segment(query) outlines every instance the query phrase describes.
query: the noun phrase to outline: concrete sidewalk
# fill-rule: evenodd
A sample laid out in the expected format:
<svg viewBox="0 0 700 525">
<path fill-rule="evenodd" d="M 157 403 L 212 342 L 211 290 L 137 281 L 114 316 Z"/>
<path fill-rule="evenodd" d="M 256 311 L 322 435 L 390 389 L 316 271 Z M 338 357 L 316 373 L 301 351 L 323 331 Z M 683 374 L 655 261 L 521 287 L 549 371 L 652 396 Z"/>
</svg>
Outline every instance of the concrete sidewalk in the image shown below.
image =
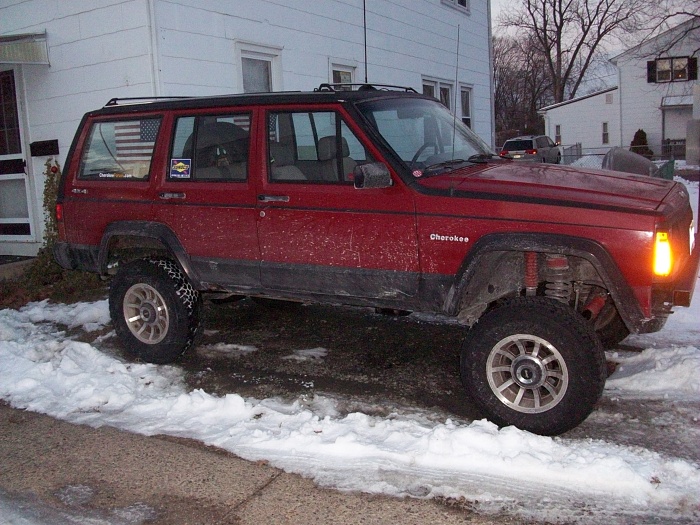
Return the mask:
<svg viewBox="0 0 700 525">
<path fill-rule="evenodd" d="M 0 488 L 14 501 L 45 506 L 79 515 L 109 516 L 139 508 L 148 516 L 147 523 L 172 525 L 189 524 L 213 525 L 218 524 L 383 524 L 488 524 L 521 523 L 517 520 L 505 518 L 487 519 L 462 508 L 450 507 L 431 501 L 412 499 L 399 499 L 355 493 L 345 493 L 319 488 L 311 481 L 282 471 L 263 463 L 248 462 L 224 451 L 205 446 L 196 441 L 159 436 L 147 437 L 105 427 L 97 429 L 63 422 L 44 415 L 13 409 L 0 401 Z"/>
</svg>

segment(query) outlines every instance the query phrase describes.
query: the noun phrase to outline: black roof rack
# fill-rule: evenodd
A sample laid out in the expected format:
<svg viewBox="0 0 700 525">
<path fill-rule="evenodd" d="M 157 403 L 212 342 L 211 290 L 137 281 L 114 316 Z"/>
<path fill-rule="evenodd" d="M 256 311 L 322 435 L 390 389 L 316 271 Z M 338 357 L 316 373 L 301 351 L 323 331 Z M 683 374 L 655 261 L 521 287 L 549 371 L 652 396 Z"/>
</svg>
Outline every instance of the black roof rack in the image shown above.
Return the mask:
<svg viewBox="0 0 700 525">
<path fill-rule="evenodd" d="M 358 88 L 356 89 L 359 91 L 369 91 L 373 90 L 392 91 L 401 91 L 409 93 L 417 93 L 416 89 L 410 87 L 386 84 L 351 83 L 322 83 L 319 87 L 314 89 L 315 92 L 332 92 Z"/>
<path fill-rule="evenodd" d="M 192 98 L 193 97 L 179 96 L 153 96 L 151 97 L 126 97 L 118 98 L 116 97 L 109 100 L 105 105 L 105 107 L 118 106 L 123 102 L 129 103 L 133 103 L 152 102 L 162 100 L 172 100 Z"/>
</svg>

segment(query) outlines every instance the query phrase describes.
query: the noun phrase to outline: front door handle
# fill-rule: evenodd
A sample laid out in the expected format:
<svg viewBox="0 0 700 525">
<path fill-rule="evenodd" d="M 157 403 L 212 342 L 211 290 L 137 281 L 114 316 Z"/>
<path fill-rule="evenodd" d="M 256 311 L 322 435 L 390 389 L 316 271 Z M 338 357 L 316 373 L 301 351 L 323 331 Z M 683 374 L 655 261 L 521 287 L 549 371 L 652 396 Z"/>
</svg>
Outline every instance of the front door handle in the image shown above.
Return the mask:
<svg viewBox="0 0 700 525">
<path fill-rule="evenodd" d="M 261 202 L 289 202 L 290 198 L 289 196 L 283 195 L 258 195 L 258 200 Z"/>
<path fill-rule="evenodd" d="M 177 199 L 185 199 L 187 195 L 183 192 L 162 192 L 159 194 L 159 198 L 164 200 Z"/>
</svg>

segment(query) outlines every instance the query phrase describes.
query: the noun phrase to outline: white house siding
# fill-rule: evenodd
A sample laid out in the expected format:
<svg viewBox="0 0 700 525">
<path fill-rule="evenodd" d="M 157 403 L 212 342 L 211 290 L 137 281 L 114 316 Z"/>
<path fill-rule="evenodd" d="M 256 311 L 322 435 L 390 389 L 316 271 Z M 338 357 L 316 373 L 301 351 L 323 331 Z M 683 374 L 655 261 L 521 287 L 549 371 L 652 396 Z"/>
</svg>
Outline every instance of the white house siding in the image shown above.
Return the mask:
<svg viewBox="0 0 700 525">
<path fill-rule="evenodd" d="M 241 51 L 272 52 L 278 56 L 273 74 L 273 90 L 309 90 L 331 79 L 331 63 L 354 69 L 356 83 L 364 81 L 363 0 L 89 0 L 0 0 L 0 36 L 46 32 L 50 65 L 0 64 L 0 70 L 14 69 L 17 86 L 23 134 L 22 142 L 27 166 L 33 237 L 29 242 L 0 241 L 0 254 L 35 254 L 41 244 L 43 224 L 42 202 L 44 157 L 29 157 L 30 142 L 58 139 L 60 153 L 56 158 L 62 165 L 82 114 L 101 106 L 112 97 L 194 95 L 209 95 L 242 92 Z M 373 0 L 367 3 L 367 66 L 369 82 L 408 85 L 420 91 L 423 77 L 437 80 L 472 88 L 472 128 L 490 144 L 493 135 L 489 52 L 490 42 L 488 2 L 472 0 L 469 12 L 453 7 L 448 0 Z M 456 71 L 458 25 L 460 34 L 459 67 Z"/>
<path fill-rule="evenodd" d="M 673 97 L 692 96 L 693 87 L 698 81 L 691 81 L 656 83 L 647 83 L 647 61 L 657 57 L 658 50 L 665 40 L 674 35 L 677 30 L 685 28 L 685 24 L 680 27 L 672 30 L 646 45 L 632 49 L 613 59 L 613 63 L 617 65 L 619 73 L 620 112 L 622 116 L 620 128 L 620 141 L 623 146 L 629 146 L 637 129 L 643 129 L 646 133 L 648 142 L 655 154 L 661 154 L 660 147 L 663 139 L 685 138 L 685 124 L 678 123 L 679 113 L 674 110 L 670 110 L 673 114 L 670 118 L 672 128 L 664 135 L 664 120 L 661 107 L 663 97 Z M 696 38 L 688 38 L 662 53 L 661 57 L 680 57 L 692 55 L 697 47 Z M 682 135 L 678 136 L 670 136 L 669 131 L 676 135 L 680 133 L 676 130 L 679 126 L 683 127 Z M 689 119 L 693 112 L 685 112 Z M 695 29 L 697 35 L 700 29 Z"/>
<path fill-rule="evenodd" d="M 580 143 L 585 150 L 597 153 L 605 153 L 610 147 L 619 146 L 619 125 L 620 121 L 617 89 L 609 89 L 601 92 L 544 108 L 540 111 L 544 116 L 546 134 L 553 138 L 556 136 L 556 126 L 560 125 L 561 135 L 561 145 L 568 146 Z M 603 123 L 607 123 L 609 141 L 606 145 L 603 141 Z"/>
</svg>

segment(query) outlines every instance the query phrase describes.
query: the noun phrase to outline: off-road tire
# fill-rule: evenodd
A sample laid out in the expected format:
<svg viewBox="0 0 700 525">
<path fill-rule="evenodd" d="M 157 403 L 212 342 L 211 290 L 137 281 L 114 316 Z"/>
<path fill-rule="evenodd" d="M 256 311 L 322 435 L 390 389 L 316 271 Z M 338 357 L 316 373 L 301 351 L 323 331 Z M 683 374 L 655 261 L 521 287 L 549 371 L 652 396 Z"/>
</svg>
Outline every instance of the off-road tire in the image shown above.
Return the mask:
<svg viewBox="0 0 700 525">
<path fill-rule="evenodd" d="M 194 289 L 186 277 L 175 262 L 169 259 L 144 259 L 131 262 L 122 267 L 113 278 L 110 288 L 109 300 L 110 316 L 116 332 L 128 353 L 147 362 L 159 364 L 171 363 L 179 358 L 193 345 L 201 327 L 200 311 L 202 302 L 200 293 Z"/>
<path fill-rule="evenodd" d="M 483 316 L 468 332 L 461 350 L 461 377 L 467 392 L 487 418 L 500 426 L 513 425 L 521 429 L 543 435 L 557 435 L 573 428 L 586 419 L 601 396 L 607 375 L 604 350 L 590 323 L 568 306 L 548 298 L 538 297 L 519 297 L 508 301 Z"/>
</svg>

